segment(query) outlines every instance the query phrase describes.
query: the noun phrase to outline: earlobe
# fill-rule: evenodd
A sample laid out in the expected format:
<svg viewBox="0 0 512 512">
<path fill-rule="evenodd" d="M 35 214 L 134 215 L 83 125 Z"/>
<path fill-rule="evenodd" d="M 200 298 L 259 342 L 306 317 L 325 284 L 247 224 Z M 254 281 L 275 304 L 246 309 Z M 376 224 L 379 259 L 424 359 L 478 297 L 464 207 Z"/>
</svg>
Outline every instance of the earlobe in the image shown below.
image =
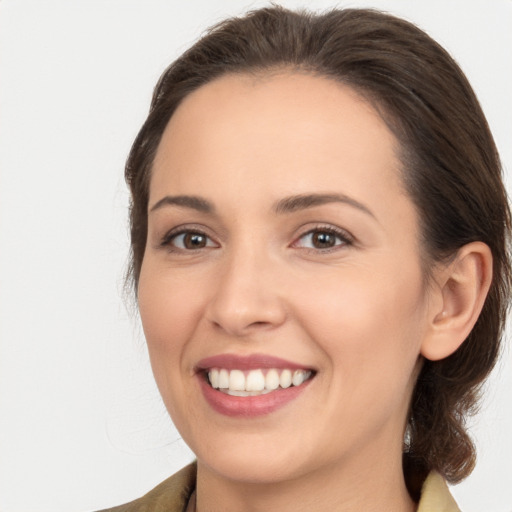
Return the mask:
<svg viewBox="0 0 512 512">
<path fill-rule="evenodd" d="M 440 360 L 447 357 L 457 350 L 469 335 L 477 320 L 483 307 L 492 279 L 492 255 L 489 247 L 481 242 L 473 242 L 460 248 L 454 260 L 441 270 L 436 277 L 439 287 L 436 292 L 440 294 L 440 300 L 432 302 L 438 307 L 431 314 L 427 333 L 421 347 L 421 355 L 430 360 Z"/>
</svg>

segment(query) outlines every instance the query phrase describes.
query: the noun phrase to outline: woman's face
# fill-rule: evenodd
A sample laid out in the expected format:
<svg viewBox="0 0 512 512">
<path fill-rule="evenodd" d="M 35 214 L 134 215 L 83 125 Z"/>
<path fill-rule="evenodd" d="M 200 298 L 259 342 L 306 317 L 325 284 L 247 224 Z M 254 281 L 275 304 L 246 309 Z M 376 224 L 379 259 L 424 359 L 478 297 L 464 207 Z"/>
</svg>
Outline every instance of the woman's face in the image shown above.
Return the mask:
<svg viewBox="0 0 512 512">
<path fill-rule="evenodd" d="M 349 88 L 327 79 L 301 74 L 284 73 L 265 77 L 225 76 L 189 95 L 171 118 L 157 152 L 150 187 L 148 237 L 138 289 L 140 311 L 156 380 L 172 419 L 201 464 L 230 479 L 258 482 L 283 480 L 333 465 L 364 469 L 369 465 L 400 458 L 407 411 L 429 316 L 429 302 L 421 267 L 418 225 L 415 208 L 402 187 L 396 140 L 376 112 Z"/>
</svg>

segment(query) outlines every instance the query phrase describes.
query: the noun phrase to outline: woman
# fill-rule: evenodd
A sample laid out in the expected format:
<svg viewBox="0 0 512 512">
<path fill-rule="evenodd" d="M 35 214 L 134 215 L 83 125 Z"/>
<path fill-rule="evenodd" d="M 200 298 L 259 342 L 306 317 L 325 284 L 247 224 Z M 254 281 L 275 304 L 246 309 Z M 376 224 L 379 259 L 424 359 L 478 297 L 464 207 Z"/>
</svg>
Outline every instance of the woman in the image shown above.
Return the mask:
<svg viewBox="0 0 512 512">
<path fill-rule="evenodd" d="M 151 111 L 132 148 L 125 173 L 131 189 L 132 275 L 156 381 L 174 423 L 198 460 L 138 501 L 111 510 L 229 511 L 234 510 L 386 510 L 403 511 L 458 510 L 443 481 L 458 482 L 473 470 L 475 450 L 464 428 L 464 419 L 476 402 L 478 388 L 495 363 L 507 307 L 510 282 L 509 240 L 510 216 L 494 143 L 476 98 L 460 69 L 439 45 L 412 24 L 369 10 L 342 10 L 320 15 L 296 13 L 275 7 L 221 23 L 183 55 L 162 75 L 154 94 Z"/>
</svg>

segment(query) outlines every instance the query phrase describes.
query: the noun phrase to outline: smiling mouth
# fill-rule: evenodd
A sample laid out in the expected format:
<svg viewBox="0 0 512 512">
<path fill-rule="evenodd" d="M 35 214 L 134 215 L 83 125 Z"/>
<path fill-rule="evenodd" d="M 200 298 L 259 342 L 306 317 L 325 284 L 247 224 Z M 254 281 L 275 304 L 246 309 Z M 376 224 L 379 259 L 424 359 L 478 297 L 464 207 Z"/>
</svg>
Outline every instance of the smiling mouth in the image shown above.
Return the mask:
<svg viewBox="0 0 512 512">
<path fill-rule="evenodd" d="M 286 389 L 292 387 L 296 387 L 311 379 L 314 375 L 314 371 L 303 369 L 284 369 L 270 368 L 254 369 L 247 371 L 239 369 L 211 368 L 205 372 L 206 376 L 206 380 L 211 387 L 219 391 L 228 395 L 241 397 L 256 396 L 267 394 L 280 389 Z"/>
</svg>

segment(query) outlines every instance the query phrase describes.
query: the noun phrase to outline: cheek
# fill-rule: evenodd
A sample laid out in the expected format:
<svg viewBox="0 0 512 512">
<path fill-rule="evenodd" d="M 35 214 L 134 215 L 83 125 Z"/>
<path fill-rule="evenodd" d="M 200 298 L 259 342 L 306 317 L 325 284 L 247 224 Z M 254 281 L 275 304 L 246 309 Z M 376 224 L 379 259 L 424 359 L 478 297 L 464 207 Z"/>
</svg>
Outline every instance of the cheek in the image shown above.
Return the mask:
<svg viewBox="0 0 512 512">
<path fill-rule="evenodd" d="M 138 294 L 139 309 L 144 330 L 150 350 L 164 351 L 171 349 L 175 351 L 189 336 L 194 325 L 194 318 L 198 317 L 200 306 L 199 302 L 200 296 L 188 280 L 182 279 L 170 272 L 153 271 L 150 262 L 142 266 L 139 283 Z"/>
<path fill-rule="evenodd" d="M 325 295 L 324 299 L 309 297 L 308 304 L 311 319 L 316 319 L 307 326 L 310 336 L 322 349 L 328 362 L 325 381 L 331 392 L 326 394 L 322 409 L 331 411 L 333 425 L 352 424 L 357 432 L 375 436 L 383 425 L 392 425 L 397 429 L 403 428 L 415 379 L 422 331 L 419 311 L 422 303 L 421 282 L 412 272 L 407 280 L 400 283 L 374 277 L 368 280 L 359 277 L 352 280 L 346 279 L 343 285 L 331 288 L 331 293 Z"/>
<path fill-rule="evenodd" d="M 138 291 L 139 310 L 149 353 L 152 368 L 156 383 L 173 419 L 176 417 L 174 406 L 187 391 L 183 377 L 192 375 L 192 369 L 186 366 L 184 354 L 188 343 L 192 338 L 200 317 L 201 306 L 198 302 L 200 295 L 197 290 L 188 280 L 182 279 L 170 272 L 152 268 L 150 261 L 142 265 Z"/>
<path fill-rule="evenodd" d="M 139 311 L 147 344 L 154 377 L 170 416 L 179 430 L 183 429 L 183 404 L 190 401 L 190 392 L 189 379 L 194 376 L 192 369 L 186 365 L 184 355 L 197 326 L 200 315 L 201 305 L 197 302 L 200 295 L 189 280 L 181 279 L 175 273 L 163 271 L 159 268 L 151 265 L 151 261 L 146 261 L 142 266 L 139 283 L 138 294 Z"/>
<path fill-rule="evenodd" d="M 417 359 L 424 330 L 424 315 L 425 301 L 421 273 L 417 267 L 383 269 L 379 272 L 367 272 L 363 269 L 347 272 L 340 279 L 330 278 L 316 283 L 315 292 L 303 295 L 301 306 L 306 313 L 299 315 L 309 320 L 304 325 L 331 361 L 334 373 L 344 379 L 349 378 L 357 382 L 388 376 L 391 382 L 408 380 Z"/>
</svg>

